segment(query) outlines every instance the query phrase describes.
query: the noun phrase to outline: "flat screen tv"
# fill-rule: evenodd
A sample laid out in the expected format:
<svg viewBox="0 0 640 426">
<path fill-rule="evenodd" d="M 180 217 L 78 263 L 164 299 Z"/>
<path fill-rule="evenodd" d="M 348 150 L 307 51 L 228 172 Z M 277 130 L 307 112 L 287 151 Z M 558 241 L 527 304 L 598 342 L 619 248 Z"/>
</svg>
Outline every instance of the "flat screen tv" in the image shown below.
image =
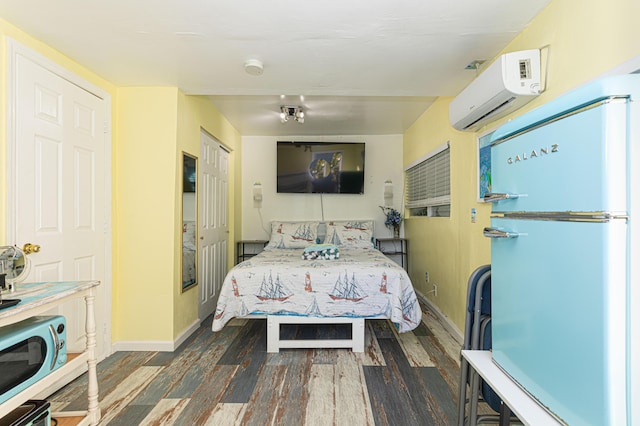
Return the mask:
<svg viewBox="0 0 640 426">
<path fill-rule="evenodd" d="M 277 146 L 277 193 L 324 193 L 347 194 L 364 194 L 365 143 L 346 142 L 342 143 L 322 142 L 286 142 L 278 141 Z"/>
</svg>

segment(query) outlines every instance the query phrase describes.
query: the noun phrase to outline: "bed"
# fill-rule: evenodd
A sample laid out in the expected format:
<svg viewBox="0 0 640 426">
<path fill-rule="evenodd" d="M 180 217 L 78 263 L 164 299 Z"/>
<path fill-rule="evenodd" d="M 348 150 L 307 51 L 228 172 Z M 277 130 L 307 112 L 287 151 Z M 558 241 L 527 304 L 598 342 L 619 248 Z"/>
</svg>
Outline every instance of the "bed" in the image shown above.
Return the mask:
<svg viewBox="0 0 640 426">
<path fill-rule="evenodd" d="M 421 311 L 410 280 L 404 269 L 374 248 L 372 241 L 373 221 L 332 221 L 325 224 L 317 222 L 273 222 L 270 242 L 263 252 L 237 265 L 227 274 L 221 290 L 212 325 L 213 332 L 221 330 L 227 322 L 236 317 L 251 318 L 267 318 L 267 352 L 276 352 L 283 347 L 350 347 L 355 353 L 364 351 L 364 319 L 390 319 L 400 332 L 410 331 L 420 324 Z M 299 323 L 347 323 L 352 325 L 352 338 L 344 340 L 280 340 L 280 324 Z M 326 224 L 323 237 L 317 230 Z"/>
</svg>

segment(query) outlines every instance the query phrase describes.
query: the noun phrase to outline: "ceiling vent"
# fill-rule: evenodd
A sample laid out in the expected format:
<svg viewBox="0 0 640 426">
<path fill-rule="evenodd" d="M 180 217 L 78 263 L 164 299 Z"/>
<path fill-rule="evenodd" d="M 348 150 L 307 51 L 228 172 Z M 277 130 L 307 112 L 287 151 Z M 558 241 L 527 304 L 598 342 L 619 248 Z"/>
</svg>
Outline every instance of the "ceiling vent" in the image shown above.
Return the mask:
<svg viewBox="0 0 640 426">
<path fill-rule="evenodd" d="M 540 94 L 540 51 L 536 49 L 509 53 L 502 55 L 464 89 L 451 103 L 449 109 L 450 123 L 455 129 L 463 131 L 475 131 L 487 123 L 502 117 L 518 109 Z"/>
</svg>

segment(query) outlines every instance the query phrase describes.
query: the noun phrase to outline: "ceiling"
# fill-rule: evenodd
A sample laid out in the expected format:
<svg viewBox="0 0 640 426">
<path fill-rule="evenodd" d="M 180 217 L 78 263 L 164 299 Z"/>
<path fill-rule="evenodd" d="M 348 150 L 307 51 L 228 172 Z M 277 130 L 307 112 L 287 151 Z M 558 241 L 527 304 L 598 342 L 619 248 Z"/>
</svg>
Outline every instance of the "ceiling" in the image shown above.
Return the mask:
<svg viewBox="0 0 640 426">
<path fill-rule="evenodd" d="M 266 0 L 56 0 L 0 0 L 0 17 L 61 52 L 117 86 L 176 86 L 189 95 L 207 95 L 226 118 L 244 135 L 351 135 L 403 133 L 438 96 L 455 96 L 474 78 L 477 71 L 464 69 L 472 61 L 494 58 L 551 0 L 403 0 L 326 0 L 320 1 Z M 279 119 L 280 105 L 302 106 L 305 112 L 304 125 L 292 121 L 282 124 Z M 249 75 L 244 68 L 246 60 L 259 60 L 263 65 L 262 75 Z"/>
</svg>

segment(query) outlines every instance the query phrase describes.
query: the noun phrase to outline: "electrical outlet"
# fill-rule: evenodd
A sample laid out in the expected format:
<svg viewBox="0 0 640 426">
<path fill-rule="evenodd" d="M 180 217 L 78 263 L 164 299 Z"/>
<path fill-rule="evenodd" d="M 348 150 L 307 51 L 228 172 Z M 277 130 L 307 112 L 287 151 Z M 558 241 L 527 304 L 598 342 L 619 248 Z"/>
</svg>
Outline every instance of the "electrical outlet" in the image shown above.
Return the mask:
<svg viewBox="0 0 640 426">
<path fill-rule="evenodd" d="M 435 284 L 433 285 L 434 289 L 434 296 L 438 297 L 437 296 L 437 284 Z"/>
<path fill-rule="evenodd" d="M 427 272 L 425 272 L 425 280 L 428 284 L 429 280 L 429 273 Z"/>
</svg>

